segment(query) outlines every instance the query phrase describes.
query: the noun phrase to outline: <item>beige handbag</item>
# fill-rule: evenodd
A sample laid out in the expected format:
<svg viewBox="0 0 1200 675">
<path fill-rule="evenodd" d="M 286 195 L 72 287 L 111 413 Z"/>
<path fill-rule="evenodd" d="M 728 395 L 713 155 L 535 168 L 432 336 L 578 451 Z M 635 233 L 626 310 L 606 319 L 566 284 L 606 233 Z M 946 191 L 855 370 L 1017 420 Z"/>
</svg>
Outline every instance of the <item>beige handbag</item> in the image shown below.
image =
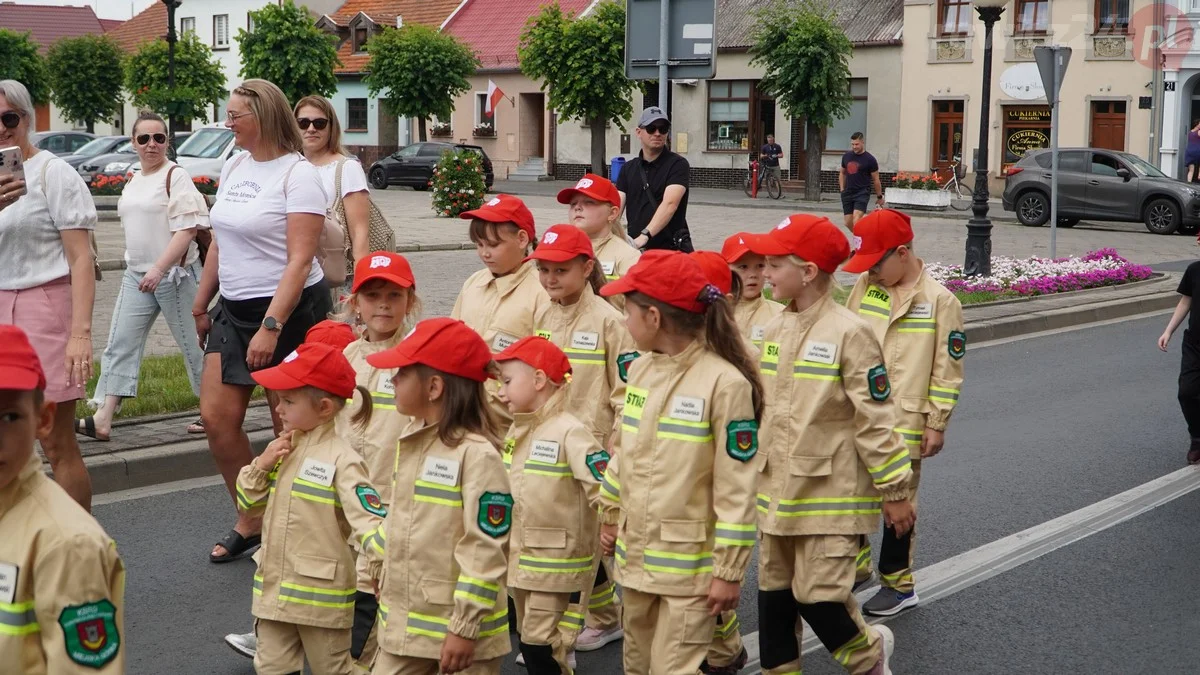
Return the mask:
<svg viewBox="0 0 1200 675">
<path fill-rule="evenodd" d="M 342 194 L 342 173 L 344 164 L 350 158 L 342 158 L 338 163 L 335 174 L 335 192 L 337 196 L 332 211 L 343 233 L 341 247 L 344 260 L 344 271 L 340 284 L 349 275 L 353 273 L 354 262 L 349 234 L 349 229 L 346 225 L 345 209 Z M 369 197 L 369 210 L 368 238 L 370 251 L 395 251 L 395 233 L 379 209 Z M 324 246 L 324 238 L 321 245 Z"/>
</svg>

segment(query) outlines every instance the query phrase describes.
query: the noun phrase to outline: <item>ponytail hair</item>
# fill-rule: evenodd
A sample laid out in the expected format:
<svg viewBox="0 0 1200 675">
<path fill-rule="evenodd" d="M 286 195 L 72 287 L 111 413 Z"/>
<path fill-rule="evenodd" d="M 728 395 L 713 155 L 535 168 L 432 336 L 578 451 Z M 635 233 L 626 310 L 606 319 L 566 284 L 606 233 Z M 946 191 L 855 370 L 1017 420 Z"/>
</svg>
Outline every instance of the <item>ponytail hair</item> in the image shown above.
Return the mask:
<svg viewBox="0 0 1200 675">
<path fill-rule="evenodd" d="M 598 261 L 585 255 L 581 255 L 576 258 L 586 264 L 590 259 L 593 263 L 593 268 L 587 280 L 591 287 L 593 292 L 599 297 L 601 289 L 607 282 L 602 268 Z"/>
<path fill-rule="evenodd" d="M 444 383 L 442 399 L 443 408 L 438 430 L 439 441 L 450 447 L 457 447 L 469 432 L 484 436 L 498 451 L 502 446 L 498 421 L 488 405 L 484 383 L 440 371 L 419 363 L 419 375 L 423 383 L 435 375 L 441 377 Z"/>
<path fill-rule="evenodd" d="M 743 282 L 738 272 L 731 268 L 731 289 L 728 295 L 733 297 L 729 301 L 730 307 L 736 307 L 742 300 Z"/>
<path fill-rule="evenodd" d="M 361 404 L 359 410 L 352 415 L 350 422 L 355 425 L 360 431 L 365 430 L 371 419 L 373 413 L 372 394 L 365 386 L 357 385 L 356 390 L 360 395 Z"/>
</svg>

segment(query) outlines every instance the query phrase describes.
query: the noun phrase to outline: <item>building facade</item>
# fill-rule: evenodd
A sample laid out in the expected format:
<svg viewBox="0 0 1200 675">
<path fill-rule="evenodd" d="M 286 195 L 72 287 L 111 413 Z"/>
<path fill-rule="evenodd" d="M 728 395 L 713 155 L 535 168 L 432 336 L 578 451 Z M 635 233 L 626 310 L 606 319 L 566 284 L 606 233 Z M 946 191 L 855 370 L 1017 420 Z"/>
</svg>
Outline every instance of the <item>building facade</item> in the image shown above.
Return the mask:
<svg viewBox="0 0 1200 675">
<path fill-rule="evenodd" d="M 1162 66 L 1162 121 L 1159 134 L 1161 140 L 1159 166 L 1167 175 L 1187 180 L 1186 153 L 1188 142 L 1188 131 L 1200 121 L 1200 45 L 1196 45 L 1197 31 L 1200 26 L 1200 3 L 1196 0 L 1166 0 L 1155 18 L 1154 25 L 1163 42 L 1162 53 L 1157 55 Z"/>
</svg>

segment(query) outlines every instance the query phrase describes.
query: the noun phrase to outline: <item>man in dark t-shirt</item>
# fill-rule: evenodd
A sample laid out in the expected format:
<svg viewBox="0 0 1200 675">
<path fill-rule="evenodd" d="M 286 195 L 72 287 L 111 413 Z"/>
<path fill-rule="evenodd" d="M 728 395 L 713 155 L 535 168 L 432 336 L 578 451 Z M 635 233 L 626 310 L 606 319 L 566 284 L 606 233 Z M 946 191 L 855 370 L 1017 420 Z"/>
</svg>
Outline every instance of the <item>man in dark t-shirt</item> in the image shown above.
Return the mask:
<svg viewBox="0 0 1200 675">
<path fill-rule="evenodd" d="M 1200 260 L 1187 267 L 1177 290 L 1181 297 L 1165 330 L 1158 340 L 1158 346 L 1163 352 L 1167 351 L 1169 340 L 1184 319 L 1188 317 L 1188 326 L 1183 335 L 1181 368 L 1178 380 L 1178 400 L 1188 428 L 1190 443 L 1187 459 L 1188 464 L 1200 464 L 1200 317 L 1192 307 L 1193 298 L 1200 293 Z"/>
<path fill-rule="evenodd" d="M 768 134 L 766 138 L 766 143 L 760 148 L 760 163 L 763 168 L 763 175 L 769 173 L 778 178 L 780 177 L 780 159 L 783 154 L 783 149 L 775 140 L 774 134 Z"/>
<path fill-rule="evenodd" d="M 862 132 L 855 132 L 851 137 L 851 149 L 842 156 L 839 183 L 846 228 L 852 231 L 856 222 L 865 214 L 872 190 L 876 196 L 877 207 L 883 206 L 883 192 L 879 176 L 879 166 L 875 157 L 865 150 L 865 140 Z"/>
<path fill-rule="evenodd" d="M 637 129 L 637 136 L 642 146 L 638 156 L 626 163 L 619 175 L 616 183 L 626 215 L 628 235 L 640 250 L 665 249 L 689 252 L 693 250 L 686 218 L 690 175 L 690 166 L 687 160 L 667 147 L 671 123 L 660 107 L 652 106 L 642 112 Z"/>
</svg>

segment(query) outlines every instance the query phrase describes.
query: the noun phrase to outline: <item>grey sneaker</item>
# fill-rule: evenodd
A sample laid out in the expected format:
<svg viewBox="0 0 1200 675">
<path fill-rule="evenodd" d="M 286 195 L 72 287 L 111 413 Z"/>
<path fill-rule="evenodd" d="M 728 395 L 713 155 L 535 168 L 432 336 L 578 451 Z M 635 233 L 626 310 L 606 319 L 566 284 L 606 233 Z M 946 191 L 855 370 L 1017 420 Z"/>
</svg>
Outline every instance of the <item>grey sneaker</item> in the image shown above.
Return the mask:
<svg viewBox="0 0 1200 675">
<path fill-rule="evenodd" d="M 869 600 L 863 604 L 862 609 L 866 614 L 873 616 L 893 616 L 905 609 L 918 606 L 919 599 L 915 591 L 904 593 L 884 586 Z"/>
<path fill-rule="evenodd" d="M 225 636 L 224 640 L 227 645 L 240 655 L 252 659 L 256 656 L 257 644 L 257 639 L 254 632 L 243 634 L 229 634 Z"/>
</svg>

